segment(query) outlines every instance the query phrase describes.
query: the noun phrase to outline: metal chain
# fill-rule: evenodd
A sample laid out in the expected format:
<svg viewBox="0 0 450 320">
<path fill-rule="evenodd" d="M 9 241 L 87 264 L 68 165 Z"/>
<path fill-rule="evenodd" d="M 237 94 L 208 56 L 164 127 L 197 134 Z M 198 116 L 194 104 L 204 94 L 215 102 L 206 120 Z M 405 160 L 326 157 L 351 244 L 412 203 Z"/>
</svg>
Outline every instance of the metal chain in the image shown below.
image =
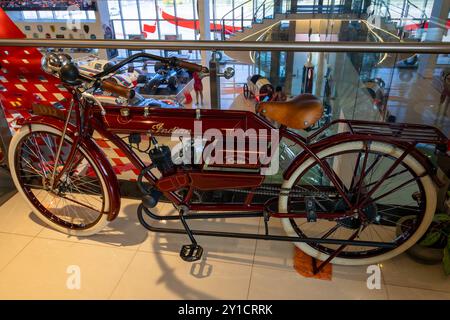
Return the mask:
<svg viewBox="0 0 450 320">
<path fill-rule="evenodd" d="M 336 193 L 330 192 L 326 193 L 326 192 L 313 191 L 309 190 L 300 190 L 293 188 L 286 188 L 266 186 L 262 186 L 258 188 L 264 189 L 266 190 L 254 190 L 232 189 L 226 189 L 226 191 L 229 191 L 248 194 L 252 193 L 256 195 L 262 195 L 277 196 L 281 194 L 299 198 L 307 196 L 317 197 L 321 197 L 323 198 Z"/>
</svg>

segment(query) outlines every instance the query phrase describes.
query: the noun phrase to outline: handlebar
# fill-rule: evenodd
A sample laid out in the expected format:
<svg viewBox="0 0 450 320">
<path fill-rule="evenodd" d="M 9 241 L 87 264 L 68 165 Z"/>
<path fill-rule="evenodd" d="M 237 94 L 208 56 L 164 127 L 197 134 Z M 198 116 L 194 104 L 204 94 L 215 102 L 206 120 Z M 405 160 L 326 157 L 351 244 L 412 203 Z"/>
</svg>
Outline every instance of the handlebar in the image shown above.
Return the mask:
<svg viewBox="0 0 450 320">
<path fill-rule="evenodd" d="M 129 63 L 139 58 L 146 58 L 158 61 L 173 67 L 179 67 L 187 69 L 190 71 L 204 72 L 205 73 L 209 72 L 207 68 L 197 64 L 192 63 L 173 57 L 169 58 L 161 57 L 156 55 L 145 53 L 137 53 L 123 60 L 119 63 L 95 75 L 94 78 L 99 79 L 108 75 L 109 74 L 113 73 Z"/>
<path fill-rule="evenodd" d="M 175 57 L 166 58 L 151 54 L 145 53 L 139 53 L 135 54 L 115 65 L 103 71 L 92 76 L 82 75 L 79 72 L 78 67 L 75 63 L 71 62 L 71 57 L 66 54 L 56 54 L 52 53 L 44 56 L 41 62 L 43 70 L 50 74 L 55 75 L 61 79 L 64 82 L 71 85 L 77 85 L 87 81 L 94 83 L 96 87 L 100 87 L 102 89 L 116 94 L 131 100 L 135 95 L 135 91 L 122 85 L 111 79 L 107 79 L 108 75 L 112 74 L 124 66 L 139 58 L 146 58 L 159 61 L 170 67 L 180 67 L 194 72 L 209 73 L 209 69 L 200 65 L 182 60 Z"/>
<path fill-rule="evenodd" d="M 179 60 L 177 59 L 175 63 L 176 64 L 175 66 L 193 71 L 207 73 L 209 72 L 208 68 L 205 67 L 197 64 L 188 62 L 183 60 Z"/>
<path fill-rule="evenodd" d="M 103 90 L 105 90 L 118 95 L 127 99 L 130 99 L 134 97 L 135 93 L 136 92 L 132 89 L 116 83 L 114 80 L 110 79 L 106 79 L 106 80 L 101 81 L 100 88 Z"/>
</svg>

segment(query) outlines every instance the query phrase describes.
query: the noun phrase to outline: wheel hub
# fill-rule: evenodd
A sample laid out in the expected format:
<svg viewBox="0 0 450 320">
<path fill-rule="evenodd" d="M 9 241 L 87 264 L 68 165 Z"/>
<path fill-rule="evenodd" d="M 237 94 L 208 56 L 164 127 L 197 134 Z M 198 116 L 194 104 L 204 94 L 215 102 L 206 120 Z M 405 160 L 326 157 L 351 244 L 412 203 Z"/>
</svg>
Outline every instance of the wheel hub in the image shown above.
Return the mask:
<svg viewBox="0 0 450 320">
<path fill-rule="evenodd" d="M 361 209 L 355 209 L 352 216 L 348 216 L 338 219 L 338 223 L 344 227 L 351 229 L 358 229 L 364 223 L 370 223 L 378 221 L 379 217 L 377 208 L 376 204 L 369 200 L 369 204 L 365 206 Z M 337 201 L 334 211 L 337 212 L 349 212 L 351 209 L 345 201 L 342 198 Z M 348 194 L 348 198 L 352 204 L 355 204 L 357 199 L 356 195 L 352 194 Z"/>
</svg>

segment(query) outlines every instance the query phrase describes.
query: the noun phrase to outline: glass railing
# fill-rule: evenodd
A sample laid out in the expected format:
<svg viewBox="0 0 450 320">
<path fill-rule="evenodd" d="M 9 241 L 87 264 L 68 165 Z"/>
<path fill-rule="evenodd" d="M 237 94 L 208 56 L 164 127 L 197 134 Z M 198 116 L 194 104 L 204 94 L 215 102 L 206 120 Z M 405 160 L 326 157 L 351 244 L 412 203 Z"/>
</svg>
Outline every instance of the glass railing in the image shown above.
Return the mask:
<svg viewBox="0 0 450 320">
<path fill-rule="evenodd" d="M 434 125 L 443 130 L 446 134 L 450 134 L 450 117 L 448 113 L 448 105 L 450 101 L 450 87 L 446 80 L 450 72 L 446 65 L 439 64 L 440 55 L 434 54 L 353 52 L 304 52 L 282 51 L 259 51 L 255 64 L 247 64 L 236 61 L 222 61 L 219 69 L 223 71 L 228 67 L 232 67 L 236 70 L 233 78 L 229 79 L 220 78 L 219 96 L 221 109 L 253 110 L 256 102 L 271 98 L 270 94 L 257 92 L 245 93 L 245 87 L 251 87 L 250 78 L 256 74 L 265 77 L 273 89 L 280 87 L 288 99 L 300 94 L 309 92 L 320 98 L 326 107 L 321 125 L 335 119 L 358 119 L 388 122 L 401 122 L 422 123 Z M 39 59 L 32 59 L 34 75 L 24 71 L 23 66 L 15 62 L 25 59 L 29 55 L 20 48 L 0 48 L 1 61 L 6 61 L 0 75 L 1 81 L 2 102 L 8 121 L 13 129 L 13 118 L 23 117 L 30 113 L 32 102 L 52 104 L 59 108 L 69 101 L 70 96 L 58 83 L 58 79 L 49 79 L 50 76 L 39 71 Z M 161 80 L 159 89 L 151 92 L 149 83 L 158 77 L 160 66 L 152 62 L 139 61 L 133 64 L 134 70 L 126 68 L 120 71 L 118 79 L 125 84 L 134 86 L 144 99 L 171 99 L 185 108 L 192 108 L 196 106 L 188 95 L 194 96 L 192 86 L 192 75 L 181 71 L 168 75 L 175 77 L 177 84 L 173 89 L 169 88 L 172 80 L 165 82 Z M 96 63 L 102 64 L 106 61 L 97 56 L 88 55 L 75 60 L 84 69 L 95 73 Z M 209 101 L 209 80 L 208 76 L 203 79 L 206 99 L 203 108 L 208 108 L 212 105 L 216 105 L 216 101 Z M 305 72 L 311 72 L 310 85 L 306 85 Z M 43 49 L 32 54 L 39 56 L 49 49 Z M 132 81 L 128 84 L 127 79 L 133 80 L 133 75 L 137 73 L 136 84 Z M 100 56 L 104 49 L 98 49 Z"/>
<path fill-rule="evenodd" d="M 221 20 L 221 40 L 233 39 L 235 35 L 262 23 L 267 20 L 272 20 L 277 17 L 281 20 L 282 18 L 290 19 L 294 18 L 299 19 L 311 19 L 311 16 L 306 14 L 313 14 L 315 19 L 319 18 L 326 19 L 336 19 L 343 18 L 352 19 L 357 18 L 366 20 L 377 27 L 390 32 L 402 38 L 408 39 L 417 40 L 422 38 L 426 29 L 426 23 L 428 19 L 426 12 L 410 0 L 404 0 L 401 4 L 394 2 L 383 0 L 375 0 L 371 2 L 359 1 L 350 2 L 341 0 L 314 0 L 298 1 L 296 6 L 292 7 L 291 1 L 281 0 L 266 0 L 258 1 L 248 0 L 233 8 L 224 15 Z M 324 17 L 316 16 L 323 13 Z"/>
<path fill-rule="evenodd" d="M 372 121 L 419 123 L 433 125 L 443 130 L 445 134 L 450 135 L 450 116 L 449 112 L 450 86 L 446 89 L 446 80 L 450 75 L 450 70 L 447 66 L 438 64 L 439 55 L 431 55 L 408 53 L 381 53 L 377 55 L 386 57 L 381 64 L 375 53 L 365 52 L 338 53 L 302 52 L 286 52 L 273 51 L 269 52 L 259 52 L 257 64 L 251 65 L 235 63 L 227 63 L 223 67 L 231 66 L 240 70 L 236 79 L 222 80 L 221 109 L 249 109 L 248 104 L 252 106 L 262 97 L 255 97 L 254 93 L 245 98 L 245 89 L 249 84 L 249 78 L 256 73 L 267 78 L 274 88 L 280 86 L 289 99 L 304 92 L 305 83 L 304 74 L 308 71 L 305 67 L 309 62 L 313 69 L 311 93 L 319 97 L 325 105 L 325 111 L 319 126 L 323 125 L 337 119 L 374 120 Z M 408 58 L 412 63 L 407 64 Z"/>
</svg>

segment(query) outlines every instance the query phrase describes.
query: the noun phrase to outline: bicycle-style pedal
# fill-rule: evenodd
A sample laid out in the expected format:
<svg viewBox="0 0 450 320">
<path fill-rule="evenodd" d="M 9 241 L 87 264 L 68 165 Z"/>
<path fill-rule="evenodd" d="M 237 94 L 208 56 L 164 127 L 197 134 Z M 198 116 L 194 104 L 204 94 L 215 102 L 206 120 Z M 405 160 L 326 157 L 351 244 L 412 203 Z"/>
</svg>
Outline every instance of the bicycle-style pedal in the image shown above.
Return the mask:
<svg viewBox="0 0 450 320">
<path fill-rule="evenodd" d="M 203 252 L 203 248 L 199 245 L 195 244 L 191 244 L 189 245 L 183 245 L 181 248 L 180 253 L 180 257 L 185 261 L 189 262 L 193 262 L 201 259 Z"/>
</svg>

